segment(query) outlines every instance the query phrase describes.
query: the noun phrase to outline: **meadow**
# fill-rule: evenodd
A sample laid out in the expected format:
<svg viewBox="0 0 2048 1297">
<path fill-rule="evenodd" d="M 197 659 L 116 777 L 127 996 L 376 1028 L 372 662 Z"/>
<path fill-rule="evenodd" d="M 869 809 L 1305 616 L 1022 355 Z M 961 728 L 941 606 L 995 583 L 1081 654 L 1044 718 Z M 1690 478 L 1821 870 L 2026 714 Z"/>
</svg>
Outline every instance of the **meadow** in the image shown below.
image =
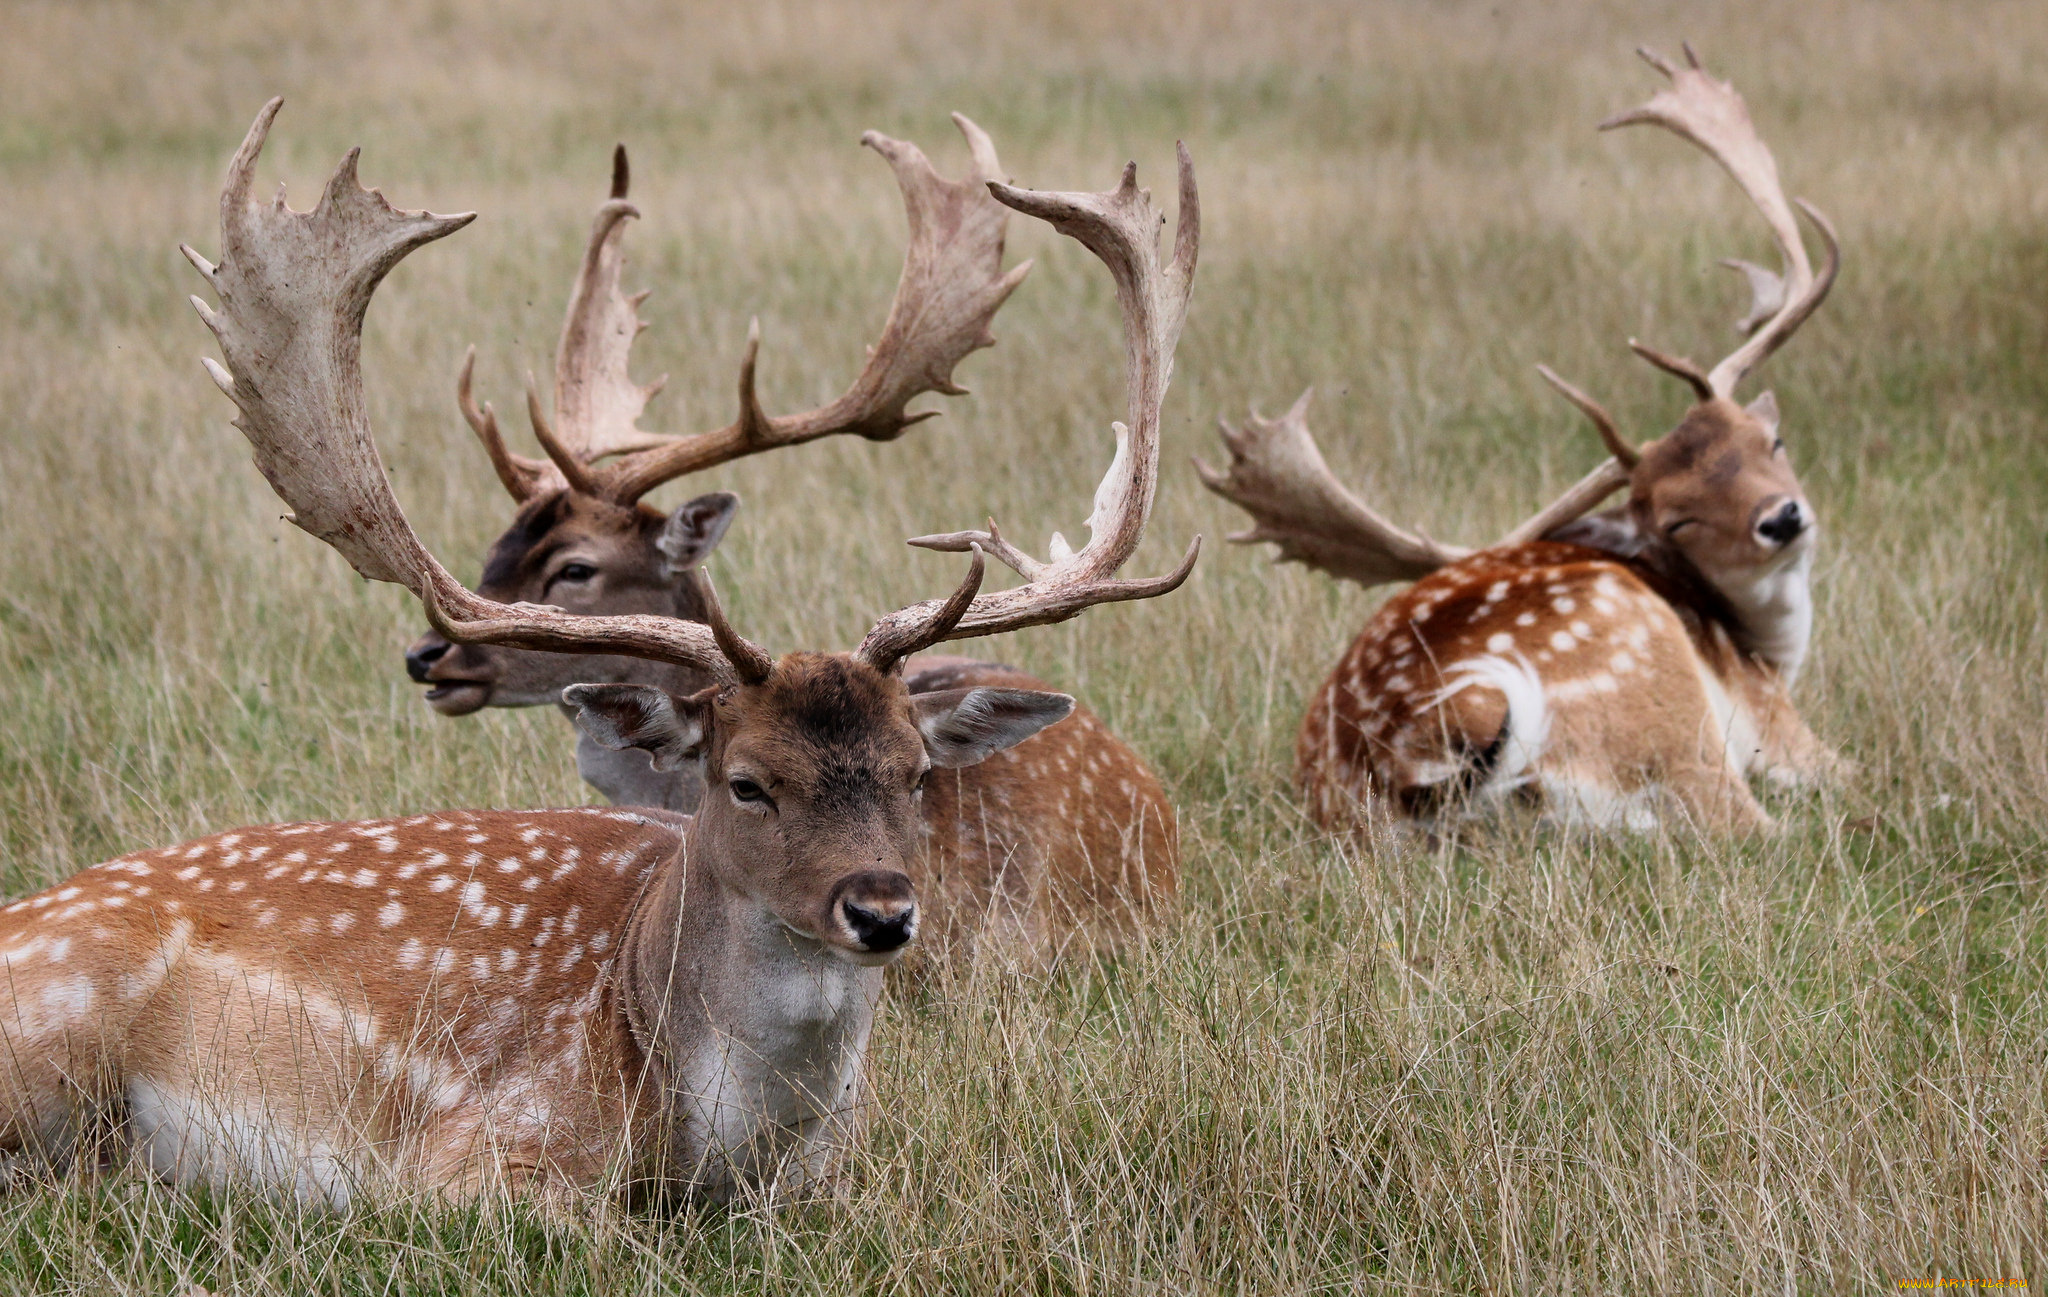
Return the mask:
<svg viewBox="0 0 2048 1297">
<path fill-rule="evenodd" d="M 1861 1292 L 1928 1278 L 2048 1280 L 2048 78 L 2048 8 L 2021 2 L 1541 5 L 1090 0 L 947 4 L 133 3 L 6 0 L 0 68 L 0 884 L 13 896 L 125 851 L 263 821 L 585 802 L 559 718 L 529 711 L 437 720 L 401 671 L 419 609 L 286 524 L 196 358 L 213 344 L 182 299 L 201 288 L 175 245 L 214 251 L 224 161 L 267 96 L 288 97 L 262 167 L 305 207 L 347 146 L 398 205 L 482 213 L 472 227 L 413 256 L 378 293 L 364 345 L 371 412 L 400 496 L 429 546 L 470 578 L 507 505 L 452 399 L 463 348 L 476 343 L 480 390 L 511 411 L 525 369 L 544 370 L 613 143 L 630 145 L 640 208 L 626 281 L 653 288 L 636 371 L 672 376 L 644 426 L 688 431 L 724 422 L 749 317 L 763 323 L 762 390 L 771 410 L 816 404 L 852 375 L 895 282 L 903 217 L 885 166 L 855 144 L 865 127 L 918 141 L 948 175 L 965 166 L 948 110 L 980 121 L 1020 184 L 1107 189 L 1128 157 L 1167 202 L 1176 137 L 1193 150 L 1205 208 L 1202 262 L 1171 396 L 1162 495 L 1134 572 L 1162 571 L 1197 532 L 1205 553 L 1181 592 L 980 646 L 1078 693 L 1155 764 L 1178 801 L 1188 866 L 1180 912 L 1142 953 L 1041 978 L 960 974 L 887 1001 L 874 1045 L 872 1119 L 845 1200 L 790 1210 L 597 1211 L 565 1223 L 505 1203 L 457 1211 L 403 1199 L 338 1218 L 235 1194 L 189 1198 L 130 1174 L 17 1175 L 0 1202 L 0 1292 L 918 1292 Z M 1665 135 L 1591 129 L 1656 85 L 1630 48 L 1685 40 L 1742 90 L 1788 181 L 1842 229 L 1845 267 L 1831 302 L 1763 372 L 1823 531 L 1816 648 L 1797 695 L 1816 731 L 1859 764 L 1843 788 L 1771 799 L 1784 831 L 1761 841 L 1592 837 L 1503 822 L 1443 841 L 1336 842 L 1306 825 L 1290 786 L 1295 723 L 1377 598 L 1221 541 L 1243 518 L 1200 488 L 1188 457 L 1221 455 L 1213 422 L 1317 388 L 1314 424 L 1335 469 L 1375 503 L 1447 540 L 1489 540 L 1598 461 L 1597 440 L 1533 372 L 1547 361 L 1649 437 L 1683 410 L 1684 389 L 1627 355 L 1631 333 L 1704 357 L 1730 348 L 1739 287 L 1718 257 L 1769 258 L 1764 228 L 1719 170 Z M 850 646 L 876 614 L 951 587 L 958 559 L 906 550 L 903 537 L 999 520 L 1034 549 L 1056 527 L 1075 537 L 1123 410 L 1116 305 L 1098 262 L 1042 225 L 1014 218 L 1011 255 L 1038 265 L 960 376 L 974 392 L 892 445 L 822 443 L 670 485 L 658 504 L 723 487 L 745 504 L 713 567 L 738 626 L 771 649 Z"/>
</svg>

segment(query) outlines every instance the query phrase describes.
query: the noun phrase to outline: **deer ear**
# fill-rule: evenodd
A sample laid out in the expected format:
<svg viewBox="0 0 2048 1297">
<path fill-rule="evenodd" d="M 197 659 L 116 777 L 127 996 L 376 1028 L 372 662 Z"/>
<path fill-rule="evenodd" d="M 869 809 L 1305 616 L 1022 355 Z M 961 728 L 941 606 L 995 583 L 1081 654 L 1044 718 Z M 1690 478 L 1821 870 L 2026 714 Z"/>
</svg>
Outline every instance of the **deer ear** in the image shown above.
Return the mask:
<svg viewBox="0 0 2048 1297">
<path fill-rule="evenodd" d="M 700 564 L 720 543 L 739 506 L 739 498 L 730 492 L 713 492 L 695 498 L 678 507 L 665 522 L 655 544 L 665 557 L 668 575 L 674 576 Z"/>
<path fill-rule="evenodd" d="M 628 684 L 577 684 L 563 690 L 562 701 L 576 709 L 575 720 L 580 729 L 600 746 L 614 750 L 636 748 L 649 752 L 654 770 L 670 772 L 701 755 L 709 728 L 709 708 L 712 690 L 681 699 L 655 686 Z"/>
<path fill-rule="evenodd" d="M 1773 391 L 1767 390 L 1745 407 L 1745 412 L 1763 424 L 1766 431 L 1773 436 L 1777 434 L 1780 421 L 1779 409 Z"/>
<path fill-rule="evenodd" d="M 966 768 L 1017 744 L 1070 715 L 1075 705 L 1070 695 L 1046 692 L 985 687 L 948 690 L 914 695 L 911 701 L 930 761 L 939 768 Z"/>
</svg>

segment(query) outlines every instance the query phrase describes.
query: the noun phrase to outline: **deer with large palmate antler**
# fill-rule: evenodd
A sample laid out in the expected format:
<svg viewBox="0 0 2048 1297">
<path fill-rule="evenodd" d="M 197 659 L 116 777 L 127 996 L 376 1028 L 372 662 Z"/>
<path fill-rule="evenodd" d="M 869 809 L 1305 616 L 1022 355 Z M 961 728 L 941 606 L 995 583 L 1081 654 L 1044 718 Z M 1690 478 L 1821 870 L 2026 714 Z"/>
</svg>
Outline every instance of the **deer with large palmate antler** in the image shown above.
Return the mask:
<svg viewBox="0 0 2048 1297">
<path fill-rule="evenodd" d="M 665 513 L 642 502 L 656 486 L 750 455 L 848 432 L 884 440 L 936 412 L 906 412 L 920 392 L 961 393 L 951 371 L 971 350 L 990 344 L 989 321 L 1030 267 L 1002 268 L 1008 209 L 991 198 L 985 182 L 1004 178 L 992 140 L 969 119 L 955 115 L 973 161 L 966 181 L 944 180 L 915 146 L 871 132 L 862 138 L 894 168 L 909 217 L 909 240 L 896 297 L 862 372 L 841 398 L 816 412 L 768 418 L 754 393 L 759 331 L 751 333 L 740 368 L 739 417 L 727 427 L 691 436 L 660 436 L 637 427 L 648 400 L 664 383 L 637 384 L 627 368 L 644 295 L 622 291 L 625 233 L 640 210 L 629 202 L 630 174 L 623 144 L 614 152 L 610 192 L 595 214 L 557 347 L 552 413 L 529 385 L 528 414 L 547 459 L 533 460 L 508 451 L 494 410 L 473 395 L 474 350 L 462 363 L 457 401 L 517 508 L 485 560 L 478 593 L 503 603 L 538 602 L 585 614 L 657 613 L 702 622 L 705 613 L 692 576 L 724 538 L 739 503 L 730 492 L 707 492 Z M 971 947 L 1037 963 L 1075 945 L 1112 946 L 1134 934 L 1178 888 L 1176 813 L 1145 760 L 1081 704 L 1070 716 L 988 762 L 935 775 L 923 795 L 924 845 L 912 873 L 924 905 L 922 949 L 936 953 Z M 562 706 L 562 690 L 577 682 L 642 683 L 687 696 L 712 682 L 687 666 L 614 655 L 548 653 L 495 644 L 457 644 L 431 628 L 406 652 L 406 668 L 437 712 L 460 717 L 487 707 Z M 578 772 L 613 803 L 695 811 L 704 790 L 695 764 L 656 770 L 643 750 L 611 750 L 577 729 Z M 972 686 L 1041 689 L 1051 686 L 1011 667 L 959 657 L 921 656 L 905 664 L 904 681 L 914 695 Z"/>
<path fill-rule="evenodd" d="M 1839 269 L 1836 234 L 1818 210 L 1799 202 L 1827 250 L 1816 275 L 1771 158 L 1734 88 L 1707 75 L 1688 46 L 1686 67 L 1642 53 L 1672 83 L 1640 108 L 1605 121 L 1600 129 L 1652 122 L 1694 142 L 1724 167 L 1764 215 L 1784 260 L 1782 275 L 1737 261 L 1755 296 L 1739 329 L 1748 339 L 1709 371 L 1631 340 L 1637 353 L 1688 383 L 1698 400 L 1670 434 L 1632 446 L 1599 403 L 1544 368 L 1541 374 L 1593 422 L 1611 457 L 1557 501 L 1492 545 L 1472 552 L 1394 525 L 1332 477 L 1306 425 L 1306 394 L 1283 418 L 1223 430 L 1232 458 L 1222 471 L 1202 470 L 1205 483 L 1252 514 L 1256 526 L 1232 540 L 1276 543 L 1281 555 L 1367 586 L 1408 579 L 1416 584 L 1381 606 L 1313 699 L 1297 742 L 1298 777 L 1317 821 L 1330 828 L 1385 815 L 1415 819 L 1510 798 L 1533 801 L 1557 818 L 1647 828 L 1673 808 L 1706 828 L 1756 829 L 1770 823 L 1746 781 L 1805 782 L 1834 768 L 1837 759 L 1811 734 L 1787 695 L 1810 643 L 1814 515 L 1784 453 L 1775 398 L 1767 391 L 1744 407 L 1734 399 L 1738 384 L 1792 335 L 1825 298 Z M 1629 499 L 1618 511 L 1584 516 L 1623 486 Z"/>
<path fill-rule="evenodd" d="M 1089 544 L 1040 565 L 986 533 L 927 538 L 928 547 L 974 551 L 958 590 L 882 617 L 854 652 L 771 655 L 734 632 L 704 581 L 702 622 L 651 614 L 596 617 L 485 599 L 458 583 L 418 540 L 391 491 L 364 412 L 359 334 L 374 288 L 404 256 L 472 219 L 396 210 L 358 184 L 351 152 L 310 213 L 252 198 L 255 164 L 280 102 L 271 101 L 234 157 L 223 194 L 220 265 L 185 250 L 217 295 L 217 310 L 194 298 L 226 361 L 206 363 L 294 522 L 338 551 L 365 577 L 406 585 L 450 638 L 570 652 L 620 653 L 693 667 L 715 683 L 687 697 L 642 684 L 594 684 L 570 691 L 583 723 L 605 743 L 646 749 L 660 767 L 699 762 L 712 794 L 689 820 L 604 811 L 462 812 L 365 823 L 269 826 L 107 862 L 0 911 L 0 952 L 12 998 L 1 1023 L 0 1140 L 59 1153 L 94 1122 L 116 1117 L 145 1164 L 182 1184 L 248 1180 L 313 1199 L 344 1200 L 379 1176 L 460 1195 L 504 1183 L 558 1196 L 619 1180 L 716 1194 L 788 1195 L 823 1182 L 856 1124 L 866 1043 L 885 965 L 916 937 L 920 904 L 906 869 L 916 848 L 918 791 L 931 769 L 970 765 L 1065 717 L 1072 701 L 1045 691 L 968 688 L 911 696 L 899 673 L 905 657 L 937 643 L 1065 620 L 1096 604 L 1164 595 L 1186 578 L 1197 549 L 1163 579 L 1120 579 L 1154 499 L 1162 401 L 1196 260 L 1196 205 L 1191 163 L 1180 153 L 1181 225 L 1172 262 L 1160 264 L 1157 214 L 1130 169 L 1110 194 L 990 191 L 1085 243 L 1115 275 L 1126 327 L 1130 423 L 1097 496 Z M 1026 575 L 1015 589 L 982 593 L 985 552 Z"/>
</svg>

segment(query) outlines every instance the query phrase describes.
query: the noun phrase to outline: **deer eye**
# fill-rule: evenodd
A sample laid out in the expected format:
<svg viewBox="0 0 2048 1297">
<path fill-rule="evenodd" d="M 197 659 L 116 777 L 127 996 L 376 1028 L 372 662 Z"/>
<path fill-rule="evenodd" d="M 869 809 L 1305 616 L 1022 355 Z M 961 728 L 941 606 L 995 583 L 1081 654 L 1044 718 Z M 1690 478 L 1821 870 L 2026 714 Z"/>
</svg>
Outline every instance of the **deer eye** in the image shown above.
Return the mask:
<svg viewBox="0 0 2048 1297">
<path fill-rule="evenodd" d="M 566 565 L 556 573 L 555 580 L 577 583 L 587 582 L 597 575 L 597 569 L 589 563 L 574 562 Z"/>
<path fill-rule="evenodd" d="M 932 767 L 926 766 L 918 774 L 913 782 L 913 793 L 920 793 L 924 791 L 929 781 Z"/>
<path fill-rule="evenodd" d="M 1685 518 L 1668 523 L 1665 527 L 1666 537 L 1674 537 L 1684 528 L 1695 524 L 1695 519 Z"/>
<path fill-rule="evenodd" d="M 1772 447 L 1772 452 L 1774 455 L 1783 453 L 1784 449 L 1784 442 L 1782 438 L 1775 438 Z"/>
<path fill-rule="evenodd" d="M 729 782 L 729 788 L 735 800 L 744 803 L 760 804 L 769 802 L 768 794 L 756 781 L 743 777 L 734 777 Z"/>
</svg>

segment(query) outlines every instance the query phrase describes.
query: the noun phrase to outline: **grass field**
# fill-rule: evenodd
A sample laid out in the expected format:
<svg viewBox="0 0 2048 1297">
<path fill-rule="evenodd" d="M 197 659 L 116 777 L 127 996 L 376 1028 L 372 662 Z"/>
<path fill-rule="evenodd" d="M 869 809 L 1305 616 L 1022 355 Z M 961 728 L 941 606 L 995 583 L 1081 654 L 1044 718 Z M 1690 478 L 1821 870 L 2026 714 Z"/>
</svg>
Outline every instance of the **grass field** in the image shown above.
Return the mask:
<svg viewBox="0 0 2048 1297">
<path fill-rule="evenodd" d="M 1176 136 L 1194 151 L 1205 209 L 1203 260 L 1171 398 L 1165 484 L 1138 571 L 1160 571 L 1196 531 L 1212 542 L 1181 593 L 987 646 L 1081 694 L 1156 764 L 1178 798 L 1190 862 L 1182 913 L 1147 953 L 1043 980 L 962 979 L 884 1005 L 871 1133 L 846 1202 L 776 1214 L 712 1211 L 547 1224 L 514 1207 L 451 1213 L 415 1201 L 331 1219 L 236 1196 L 197 1202 L 125 1175 L 26 1182 L 0 1200 L 0 1291 L 162 1293 L 196 1281 L 217 1292 L 1853 1292 L 1931 1277 L 2048 1279 L 2048 79 L 2048 9 L 2025 3 L 1245 5 L 1212 0 L 856 5 L 8 3 L 0 64 L 0 875 L 11 896 L 119 852 L 257 821 L 584 801 L 558 718 L 525 712 L 439 722 L 401 674 L 418 609 L 285 524 L 195 358 L 212 344 L 182 299 L 200 287 L 174 245 L 213 250 L 224 160 L 267 95 L 289 99 L 263 166 L 306 206 L 345 147 L 398 203 L 483 216 L 399 269 L 372 308 L 365 352 L 372 411 L 401 496 L 428 543 L 466 575 L 506 517 L 503 497 L 453 406 L 453 373 L 473 341 L 483 390 L 510 409 L 524 368 L 543 368 L 613 141 L 631 145 L 640 206 L 628 282 L 654 286 L 638 372 L 674 375 L 647 426 L 679 430 L 722 422 L 748 317 L 762 318 L 764 396 L 783 410 L 835 392 L 879 323 L 902 246 L 898 197 L 862 128 L 917 139 L 949 173 L 965 161 L 946 111 L 980 120 L 1021 184 L 1104 189 L 1128 157 L 1167 198 Z M 1348 850 L 1304 825 L 1289 788 L 1293 726 L 1372 599 L 1219 540 L 1242 522 L 1198 485 L 1187 456 L 1215 454 L 1214 418 L 1318 388 L 1316 427 L 1339 472 L 1440 538 L 1485 540 L 1596 462 L 1597 442 L 1532 372 L 1547 360 L 1650 436 L 1682 410 L 1682 389 L 1625 354 L 1631 332 L 1701 356 L 1727 348 L 1736 287 L 1714 259 L 1767 252 L 1763 229 L 1717 169 L 1664 135 L 1591 129 L 1654 86 L 1630 47 L 1689 39 L 1744 91 L 1788 178 L 1844 231 L 1846 270 L 1831 302 L 1765 373 L 1824 529 L 1816 652 L 1798 691 L 1815 729 L 1861 765 L 1846 789 L 1771 804 L 1786 832 L 1767 841 L 1587 840 L 1506 825 L 1459 844 Z M 877 613 L 951 587 L 959 562 L 904 550 L 902 537 L 998 519 L 1031 542 L 1078 527 L 1122 407 L 1115 309 L 1105 274 L 1081 249 L 1020 217 L 1011 248 L 1039 262 L 943 417 L 892 445 L 822 444 L 669 487 L 658 501 L 729 486 L 746 505 L 714 568 L 743 629 L 772 648 L 846 647 Z"/>
</svg>

